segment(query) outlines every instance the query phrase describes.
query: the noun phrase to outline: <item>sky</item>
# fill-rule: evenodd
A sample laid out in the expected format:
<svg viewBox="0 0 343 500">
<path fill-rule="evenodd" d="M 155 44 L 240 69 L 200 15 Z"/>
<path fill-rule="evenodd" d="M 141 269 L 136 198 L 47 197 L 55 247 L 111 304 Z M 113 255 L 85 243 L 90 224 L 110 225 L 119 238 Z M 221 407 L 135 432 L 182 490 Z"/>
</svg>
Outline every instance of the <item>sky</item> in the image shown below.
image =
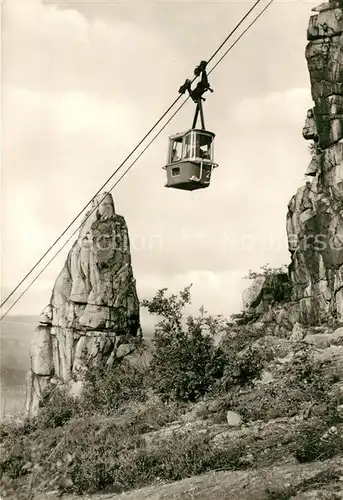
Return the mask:
<svg viewBox="0 0 343 500">
<path fill-rule="evenodd" d="M 249 1 L 195 2 L 88 0 L 73 1 L 3 0 L 1 13 L 2 27 L 1 185 L 2 293 L 6 296 L 98 190 L 177 96 L 179 88 L 201 60 L 207 60 L 252 5 Z M 214 146 L 216 168 L 209 188 L 193 192 L 166 189 L 163 166 L 166 160 L 169 135 L 188 129 L 192 122 L 195 107 L 190 100 L 175 117 L 113 191 L 116 211 L 126 218 L 131 241 L 132 263 L 140 299 L 151 297 L 159 288 L 166 287 L 174 293 L 193 282 L 193 311 L 203 305 L 210 313 L 227 315 L 242 310 L 241 292 L 250 284 L 241 277 L 269 262 L 273 267 L 289 263 L 286 232 L 287 203 L 304 181 L 304 174 L 310 159 L 307 142 L 301 136 L 307 110 L 312 104 L 305 53 L 307 25 L 312 8 L 320 3 L 307 0 L 275 1 L 209 76 L 213 94 L 209 94 L 204 105 L 206 127 L 216 134 Z M 12 314 L 39 314 L 49 300 L 52 287 L 71 246 L 71 241 L 12 310 Z"/>
</svg>

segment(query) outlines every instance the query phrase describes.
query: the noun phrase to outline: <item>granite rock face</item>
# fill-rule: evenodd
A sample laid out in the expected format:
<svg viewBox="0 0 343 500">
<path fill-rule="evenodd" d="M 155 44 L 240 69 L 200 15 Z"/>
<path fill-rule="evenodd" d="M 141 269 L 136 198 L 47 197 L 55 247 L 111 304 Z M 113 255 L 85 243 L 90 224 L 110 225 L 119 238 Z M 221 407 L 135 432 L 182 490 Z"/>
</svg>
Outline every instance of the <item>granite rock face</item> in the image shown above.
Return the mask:
<svg viewBox="0 0 343 500">
<path fill-rule="evenodd" d="M 139 305 L 131 263 L 129 238 L 125 218 L 115 213 L 113 200 L 110 194 L 103 193 L 95 198 L 90 211 L 86 214 L 77 239 L 69 253 L 64 266 L 55 282 L 49 304 L 40 315 L 40 322 L 34 334 L 30 350 L 31 368 L 27 376 L 27 393 L 26 408 L 29 414 L 35 413 L 42 396 L 42 391 L 52 382 L 65 384 L 73 391 L 74 384 L 79 384 L 85 371 L 93 367 L 111 366 L 115 360 L 132 352 L 141 336 Z M 92 214 L 87 218 L 92 209 Z"/>
<path fill-rule="evenodd" d="M 310 19 L 307 35 L 308 43 L 305 52 L 309 70 L 314 107 L 308 111 L 303 133 L 304 138 L 312 141 L 312 159 L 306 173 L 307 181 L 290 200 L 287 217 L 287 228 L 289 248 L 291 255 L 290 275 L 293 288 L 292 300 L 299 303 L 301 323 L 314 324 L 324 322 L 330 317 L 341 321 L 343 317 L 343 5 L 342 1 L 333 0 L 314 9 L 315 13 Z"/>
</svg>

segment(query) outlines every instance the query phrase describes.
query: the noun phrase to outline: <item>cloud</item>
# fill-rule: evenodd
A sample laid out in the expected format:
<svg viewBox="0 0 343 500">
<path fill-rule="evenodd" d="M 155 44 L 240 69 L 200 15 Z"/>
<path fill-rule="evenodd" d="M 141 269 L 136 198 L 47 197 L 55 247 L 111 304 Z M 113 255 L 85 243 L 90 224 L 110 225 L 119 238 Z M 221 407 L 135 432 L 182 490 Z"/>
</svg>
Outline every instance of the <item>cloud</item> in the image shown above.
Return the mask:
<svg viewBox="0 0 343 500">
<path fill-rule="evenodd" d="M 2 222 L 5 233 L 5 246 L 2 257 L 5 262 L 16 262 L 15 267 L 5 265 L 5 281 L 21 273 L 28 267 L 22 255 L 23 249 L 29 260 L 36 260 L 39 256 L 89 200 L 111 172 L 108 167 L 120 156 L 124 157 L 137 133 L 135 122 L 136 110 L 125 102 L 121 103 L 111 99 L 104 100 L 95 95 L 79 92 L 65 92 L 59 95 L 30 91 L 26 89 L 12 87 L 5 92 L 5 103 L 3 109 L 3 134 L 2 157 L 4 166 L 2 192 L 3 202 Z M 127 131 L 124 137 L 121 132 L 123 126 Z"/>
<path fill-rule="evenodd" d="M 291 128 L 297 133 L 297 129 L 299 122 L 305 121 L 304 110 L 304 104 L 311 107 L 312 100 L 309 88 L 295 88 L 284 92 L 274 92 L 264 96 L 247 98 L 234 106 L 231 115 L 233 120 L 237 126 L 246 128 L 248 133 L 253 129 L 256 131 L 256 127 L 265 127 L 271 129 L 276 127 L 280 130 L 284 130 L 284 128 Z"/>
<path fill-rule="evenodd" d="M 221 314 L 228 317 L 233 313 L 241 311 L 242 307 L 242 301 L 241 296 L 243 291 L 251 282 L 242 278 L 246 273 L 242 270 L 228 271 L 217 273 L 204 270 L 194 270 L 183 274 L 177 274 L 171 277 L 160 275 L 137 275 L 138 292 L 141 298 L 152 298 L 158 289 L 167 288 L 166 297 L 173 293 L 177 294 L 187 286 L 192 285 L 191 290 L 191 304 L 185 307 L 185 315 L 189 314 L 193 314 L 197 315 L 201 306 L 204 306 L 209 313 L 213 315 Z M 141 323 L 144 331 L 150 331 L 159 319 L 155 316 L 151 316 L 145 308 L 141 308 Z"/>
<path fill-rule="evenodd" d="M 163 70 L 168 68 L 168 48 L 163 46 L 162 39 L 158 45 L 154 36 L 154 28 L 147 31 L 144 27 L 119 18 L 110 20 L 98 18 L 90 20 L 74 8 L 63 9 L 51 3 L 45 5 L 38 0 L 32 0 L 24 3 L 18 0 L 14 0 L 3 4 L 3 32 L 2 37 L 4 58 L 3 62 L 4 82 L 19 87 L 23 86 L 31 90 L 48 91 L 57 93 L 74 90 L 78 92 L 94 92 L 106 97 L 114 97 L 118 100 L 129 99 L 134 103 L 150 96 L 140 90 L 149 90 L 149 85 L 142 86 L 143 79 L 147 77 L 145 69 L 151 62 L 160 66 L 160 76 L 154 79 L 154 85 L 150 86 L 153 92 L 163 81 Z"/>
<path fill-rule="evenodd" d="M 192 304 L 190 310 L 196 312 L 202 305 L 213 314 L 221 314 L 228 315 L 242 308 L 241 292 L 249 285 L 248 281 L 241 279 L 246 273 L 241 269 L 231 271 L 215 272 L 208 270 L 195 269 L 184 273 L 179 273 L 172 276 L 164 275 L 137 275 L 138 291 L 141 297 L 148 298 L 152 297 L 158 289 L 164 288 L 168 288 L 167 294 L 176 293 L 188 286 L 192 284 L 191 290 Z M 206 295 L 203 293 L 206 289 Z"/>
</svg>

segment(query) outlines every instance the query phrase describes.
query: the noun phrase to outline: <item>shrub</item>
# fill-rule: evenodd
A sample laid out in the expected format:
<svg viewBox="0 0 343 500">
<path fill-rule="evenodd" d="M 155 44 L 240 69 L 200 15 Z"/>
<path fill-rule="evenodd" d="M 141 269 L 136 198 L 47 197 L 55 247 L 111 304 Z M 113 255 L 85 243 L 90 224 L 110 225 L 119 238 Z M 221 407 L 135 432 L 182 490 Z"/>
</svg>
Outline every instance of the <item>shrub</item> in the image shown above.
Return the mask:
<svg viewBox="0 0 343 500">
<path fill-rule="evenodd" d="M 185 321 L 183 317 L 183 311 L 186 304 L 190 304 L 190 286 L 180 292 L 179 297 L 172 294 L 169 298 L 165 296 L 166 289 L 159 290 L 154 298 L 150 301 L 145 300 L 142 305 L 148 308 L 149 312 L 161 316 L 162 320 L 157 325 L 152 342 L 153 346 L 153 352 L 151 366 L 154 388 L 164 400 L 189 401 L 195 401 L 212 389 L 215 383 L 223 374 L 226 361 L 223 351 L 214 345 L 213 335 L 218 327 L 223 326 L 223 319 L 219 316 L 215 318 L 207 315 L 203 308 L 200 309 L 200 316 L 196 317 L 189 316 Z"/>
<path fill-rule="evenodd" d="M 309 462 L 317 460 L 324 460 L 329 459 L 335 456 L 341 456 L 343 453 L 343 436 L 339 433 L 335 427 L 328 429 L 322 421 L 315 419 L 307 425 L 306 423 L 302 429 L 301 429 L 295 452 L 295 456 L 299 462 Z"/>
<path fill-rule="evenodd" d="M 333 386 L 340 378 L 336 372 L 333 363 L 313 359 L 313 351 L 311 346 L 307 346 L 298 352 L 289 365 L 286 372 L 289 373 L 289 383 L 297 387 L 307 394 L 310 399 L 319 403 L 322 401 L 328 403 L 332 398 L 330 394 Z"/>
<path fill-rule="evenodd" d="M 154 339 L 155 351 L 153 355 L 151 367 L 154 378 L 154 386 L 163 399 L 173 399 L 179 401 L 195 401 L 212 389 L 216 380 L 224 374 L 225 359 L 220 350 L 214 347 L 212 338 L 203 334 L 199 329 L 190 327 L 187 332 L 177 332 L 171 335 L 158 333 Z"/>
<path fill-rule="evenodd" d="M 217 389 L 226 391 L 234 385 L 244 386 L 252 383 L 254 379 L 258 378 L 264 366 L 264 359 L 260 351 L 260 350 L 249 347 L 242 352 L 235 353 L 230 359 L 230 363 L 225 366 L 224 373 L 217 385 Z"/>
<path fill-rule="evenodd" d="M 40 404 L 37 415 L 31 420 L 31 426 L 36 429 L 54 428 L 63 426 L 66 423 L 73 417 L 80 413 L 80 403 L 72 397 L 68 395 L 66 391 L 57 386 L 52 393 L 50 390 L 49 393 L 43 393 L 43 398 Z"/>
<path fill-rule="evenodd" d="M 194 436 L 190 434 L 181 434 L 162 439 L 148 448 L 142 440 L 136 440 L 135 445 L 131 437 L 131 445 L 126 447 L 119 453 L 120 448 L 116 448 L 114 444 L 107 446 L 105 453 L 96 453 L 89 448 L 71 468 L 69 473 L 74 485 L 73 489 L 80 493 L 102 490 L 115 487 L 118 492 L 138 488 L 152 484 L 155 480 L 170 481 L 175 481 L 217 469 L 236 469 L 240 467 L 240 458 L 245 450 L 233 447 L 229 450 L 219 450 L 204 436 Z"/>
<path fill-rule="evenodd" d="M 266 421 L 282 417 L 291 417 L 296 415 L 300 410 L 304 397 L 303 393 L 295 389 L 291 389 L 284 384 L 280 383 L 276 384 L 268 384 L 258 387 L 253 390 L 231 392 L 230 408 L 238 412 L 245 421 L 250 421 L 261 420 Z"/>
<path fill-rule="evenodd" d="M 313 476 L 304 479 L 295 485 L 285 485 L 280 488 L 280 487 L 272 485 L 266 489 L 266 500 L 291 500 L 296 497 L 307 498 L 313 497 L 311 492 L 331 483 L 339 481 L 341 477 L 339 467 L 337 471 L 333 468 L 318 473 Z M 337 496 L 333 491 L 330 495 L 330 500 L 339 500 L 339 492 Z M 327 492 L 323 492 L 324 498 Z M 301 493 L 305 493 L 305 495 L 298 495 Z M 306 495 L 307 491 L 310 496 Z M 314 495 L 318 497 L 315 492 Z"/>
<path fill-rule="evenodd" d="M 163 319 L 157 324 L 152 343 L 154 347 L 150 366 L 153 380 L 154 388 L 163 400 L 188 401 L 193 402 L 211 391 L 227 390 L 228 386 L 234 384 L 244 385 L 258 375 L 262 368 L 263 364 L 258 351 L 248 347 L 252 339 L 252 334 L 247 335 L 244 343 L 237 335 L 237 340 L 228 336 L 229 331 L 232 326 L 220 316 L 215 317 L 211 316 L 201 307 L 199 317 L 190 316 L 186 319 L 182 318 L 185 305 L 190 303 L 190 286 L 180 292 L 179 297 L 173 294 L 169 298 L 165 296 L 166 289 L 159 290 L 154 298 L 150 301 L 143 301 L 143 306 L 148 308 L 149 312 L 158 315 Z M 225 350 L 221 345 L 215 345 L 213 336 L 220 331 L 227 337 Z"/>
<path fill-rule="evenodd" d="M 262 276 L 261 275 L 266 277 L 273 276 L 281 274 L 285 274 L 284 270 L 286 266 L 286 265 L 278 267 L 279 268 L 272 268 L 269 263 L 268 263 L 263 266 L 260 267 L 261 271 L 256 272 L 256 271 L 249 270 L 248 275 L 244 276 L 243 279 L 250 279 L 250 280 L 254 279 L 258 276 Z"/>
<path fill-rule="evenodd" d="M 79 418 L 69 422 L 62 428 L 43 429 L 33 432 L 24 440 L 17 438 L 16 444 L 1 457 L 2 485 L 6 491 L 26 491 L 27 496 L 22 498 L 29 498 L 29 490 L 41 491 L 54 489 L 61 492 L 91 493 L 97 491 L 118 492 L 145 486 L 157 480 L 173 481 L 219 468 L 232 469 L 244 466 L 239 460 L 245 452 L 244 446 L 222 450 L 217 448 L 208 436 L 186 432 L 166 437 L 162 435 L 150 441 L 141 435 L 143 422 L 140 416 L 129 418 L 102 418 L 98 416 Z M 174 411 L 172 407 L 163 417 L 162 425 L 173 416 Z M 150 418 L 154 424 L 153 416 L 151 407 Z M 156 405 L 155 412 L 159 410 Z"/>
<path fill-rule="evenodd" d="M 96 411 L 106 414 L 110 413 L 119 408 L 119 406 L 129 401 L 144 401 L 147 396 L 147 391 L 149 379 L 149 372 L 148 367 L 140 363 L 132 364 L 124 360 L 123 362 L 108 369 L 101 368 L 96 368 L 88 372 L 86 376 L 84 392 L 81 400 L 81 404 L 84 410 L 93 412 Z"/>
</svg>

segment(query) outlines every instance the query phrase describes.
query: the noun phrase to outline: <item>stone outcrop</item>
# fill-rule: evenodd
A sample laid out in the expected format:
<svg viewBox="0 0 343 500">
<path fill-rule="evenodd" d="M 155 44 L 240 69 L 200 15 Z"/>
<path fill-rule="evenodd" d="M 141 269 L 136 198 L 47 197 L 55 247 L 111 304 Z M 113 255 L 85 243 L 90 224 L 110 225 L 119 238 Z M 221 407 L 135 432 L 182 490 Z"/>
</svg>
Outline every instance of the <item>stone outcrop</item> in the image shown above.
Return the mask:
<svg viewBox="0 0 343 500">
<path fill-rule="evenodd" d="M 27 394 L 26 409 L 31 414 L 35 412 L 44 390 L 53 383 L 59 383 L 67 386 L 74 393 L 86 371 L 92 367 L 112 366 L 115 360 L 132 352 L 141 336 L 139 305 L 131 263 L 129 238 L 125 218 L 115 213 L 113 200 L 110 194 L 103 193 L 95 198 L 90 211 L 86 214 L 77 238 L 54 285 L 49 305 L 44 310 L 40 317 L 40 322 L 34 334 L 30 349 L 31 367 L 27 377 Z"/>
<path fill-rule="evenodd" d="M 314 9 L 315 13 L 310 19 L 307 35 L 306 57 L 310 76 L 314 107 L 308 111 L 303 133 L 304 138 L 312 141 L 312 159 L 306 173 L 307 181 L 292 198 L 288 206 L 287 225 L 289 248 L 291 255 L 290 275 L 293 287 L 292 296 L 293 301 L 298 302 L 300 311 L 299 321 L 306 324 L 315 324 L 324 322 L 329 318 L 343 319 L 343 9 L 342 1 L 331 0 Z"/>
<path fill-rule="evenodd" d="M 280 272 L 274 274 L 272 273 L 268 275 L 257 275 L 253 281 L 252 285 L 243 292 L 243 309 L 247 312 L 258 316 L 268 311 L 270 307 L 278 303 L 289 299 L 290 293 L 290 283 L 288 273 L 280 271 Z"/>
<path fill-rule="evenodd" d="M 297 302 L 291 300 L 291 294 L 292 286 L 287 268 L 282 267 L 278 269 L 272 270 L 271 269 L 264 273 L 255 275 L 252 283 L 243 293 L 242 299 L 243 303 L 243 309 L 241 313 L 232 315 L 238 325 L 248 323 L 254 328 L 262 328 L 266 333 L 272 331 L 276 334 L 282 336 L 288 336 L 295 323 L 299 321 L 299 306 Z"/>
<path fill-rule="evenodd" d="M 265 500 L 275 498 L 288 498 L 292 500 L 339 500 L 343 498 L 341 486 L 335 478 L 343 475 L 343 462 L 341 458 L 334 459 L 302 464 L 286 464 L 275 467 L 268 467 L 261 469 L 211 472 L 167 484 L 158 484 L 122 494 L 110 493 L 105 495 L 101 494 L 92 495 L 92 500 L 219 500 Z M 59 500 L 59 495 L 55 493 L 47 494 L 35 494 L 34 500 Z M 81 497 L 66 495 L 64 500 L 81 500 Z M 324 485 L 320 484 L 320 479 L 326 477 L 333 478 Z"/>
</svg>

